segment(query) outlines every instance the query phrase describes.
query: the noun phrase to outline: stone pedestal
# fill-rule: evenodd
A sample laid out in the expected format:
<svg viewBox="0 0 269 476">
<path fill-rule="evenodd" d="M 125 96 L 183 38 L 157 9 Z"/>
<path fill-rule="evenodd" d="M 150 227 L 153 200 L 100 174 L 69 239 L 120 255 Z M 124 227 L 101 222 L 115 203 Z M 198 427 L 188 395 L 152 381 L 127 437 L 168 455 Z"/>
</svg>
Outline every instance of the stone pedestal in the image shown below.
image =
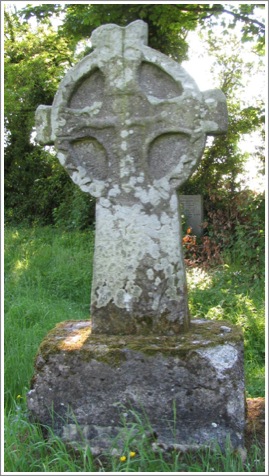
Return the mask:
<svg viewBox="0 0 269 476">
<path fill-rule="evenodd" d="M 228 436 L 234 448 L 243 447 L 244 411 L 243 340 L 241 330 L 224 322 L 216 321 L 195 320 L 191 322 L 190 331 L 178 336 L 123 336 L 91 335 L 91 321 L 68 321 L 61 323 L 49 333 L 41 345 L 36 360 L 36 371 L 28 397 L 28 406 L 33 419 L 53 428 L 58 435 L 73 445 L 79 442 L 87 443 L 95 454 L 111 447 L 113 439 L 121 433 L 124 425 L 132 427 L 136 414 L 150 422 L 155 444 L 178 448 L 189 448 L 217 443 L 223 448 Z"/>
</svg>

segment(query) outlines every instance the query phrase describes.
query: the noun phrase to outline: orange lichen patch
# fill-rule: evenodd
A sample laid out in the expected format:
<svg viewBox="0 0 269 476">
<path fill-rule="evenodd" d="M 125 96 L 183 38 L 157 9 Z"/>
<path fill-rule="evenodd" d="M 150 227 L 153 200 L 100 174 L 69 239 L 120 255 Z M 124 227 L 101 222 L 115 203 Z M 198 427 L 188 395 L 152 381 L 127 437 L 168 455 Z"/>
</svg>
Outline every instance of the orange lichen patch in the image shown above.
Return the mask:
<svg viewBox="0 0 269 476">
<path fill-rule="evenodd" d="M 59 345 L 60 350 L 72 351 L 81 349 L 83 345 L 86 341 L 91 333 L 91 327 L 86 327 L 88 328 L 77 329 L 75 330 L 64 339 Z"/>
</svg>

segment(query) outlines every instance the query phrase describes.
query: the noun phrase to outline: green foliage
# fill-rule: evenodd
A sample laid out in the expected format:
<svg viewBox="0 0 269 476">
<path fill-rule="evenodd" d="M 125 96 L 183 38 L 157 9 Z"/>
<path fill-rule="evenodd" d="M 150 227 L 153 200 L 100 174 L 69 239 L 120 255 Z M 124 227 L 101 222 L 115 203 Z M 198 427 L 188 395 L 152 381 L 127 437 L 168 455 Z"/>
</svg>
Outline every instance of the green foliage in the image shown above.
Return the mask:
<svg viewBox="0 0 269 476">
<path fill-rule="evenodd" d="M 5 202 L 7 222 L 37 222 L 44 224 L 52 222 L 52 212 L 54 208 L 58 207 L 64 195 L 64 189 L 67 182 L 67 175 L 52 155 L 35 145 L 31 139 L 31 135 L 34 124 L 34 116 L 37 106 L 41 104 L 51 104 L 59 82 L 66 68 L 70 64 L 70 50 L 65 39 L 58 37 L 56 32 L 48 25 L 44 26 L 38 26 L 37 31 L 33 31 L 27 23 L 21 21 L 16 14 L 6 10 L 5 15 L 5 109 L 4 114 L 6 139 L 5 148 Z"/>
<path fill-rule="evenodd" d="M 70 60 L 71 52 L 67 44 L 66 39 L 59 37 L 57 33 L 49 26 L 38 26 L 36 31 L 32 30 L 29 24 L 22 22 L 16 14 L 5 11 L 5 107 L 5 126 L 11 134 L 13 121 L 18 120 L 18 115 L 20 115 L 20 122 L 22 122 L 22 115 L 24 115 L 23 121 L 29 119 L 28 129 L 30 133 L 32 127 L 34 123 L 34 113 L 38 104 L 51 104 L 59 82 L 63 74 L 67 67 L 72 65 Z M 29 134 L 25 139 L 29 141 Z M 19 126 L 16 131 L 19 132 Z"/>
<path fill-rule="evenodd" d="M 251 3 L 245 4 L 236 3 L 230 4 L 212 4 L 208 24 L 202 24 L 203 28 L 208 28 L 209 33 L 210 32 L 219 21 L 222 28 L 223 35 L 228 35 L 229 31 L 239 26 L 241 31 L 241 43 L 250 42 L 255 42 L 255 51 L 259 54 L 263 55 L 265 46 L 265 16 L 261 20 L 257 19 L 261 16 L 265 6 L 264 4 L 255 4 Z M 216 20 L 218 17 L 218 22 Z"/>
<path fill-rule="evenodd" d="M 207 206 L 207 215 L 209 219 L 206 231 L 211 240 L 218 243 L 223 256 L 232 262 L 236 262 L 238 266 L 242 266 L 244 272 L 250 275 L 254 278 L 264 279 L 265 273 L 265 200 L 263 195 L 258 195 L 250 191 L 246 190 L 222 201 L 212 196 L 210 201 Z"/>
<path fill-rule="evenodd" d="M 234 219 L 234 231 L 229 251 L 227 253 L 230 258 L 231 262 L 235 263 L 245 268 L 245 272 L 253 275 L 253 279 L 264 279 L 265 275 L 265 197 L 261 194 L 255 194 L 248 192 L 244 192 L 238 197 L 238 201 L 235 205 L 236 209 L 235 214 L 232 218 Z"/>
<path fill-rule="evenodd" d="M 7 224 L 16 223 L 47 225 L 52 222 L 52 215 L 55 208 L 59 207 L 62 202 L 66 200 L 66 190 L 70 185 L 70 179 L 66 172 L 53 155 L 43 150 L 39 147 L 34 147 L 31 152 L 25 154 L 24 160 L 14 160 L 10 165 L 5 182 L 5 209 L 6 207 L 5 219 Z M 73 188 L 76 187 L 72 184 Z"/>
<path fill-rule="evenodd" d="M 61 4 L 53 3 L 55 4 L 42 4 L 34 7 L 30 4 L 23 8 L 21 13 L 21 17 L 22 17 L 26 20 L 28 20 L 34 17 L 35 18 L 39 21 L 42 22 L 46 22 L 44 23 L 50 22 L 50 20 L 51 16 L 56 15 L 58 18 L 59 14 L 63 11 L 63 8 Z"/>
<path fill-rule="evenodd" d="M 239 4 L 239 6 L 230 4 L 179 4 L 175 5 L 167 4 L 156 4 L 152 5 L 142 4 L 137 5 L 115 4 L 67 4 L 60 7 L 60 4 L 35 6 L 28 6 L 22 10 L 21 16 L 28 19 L 34 15 L 40 22 L 48 21 L 48 17 L 64 12 L 64 21 L 61 29 L 63 36 L 68 36 L 74 45 L 83 38 L 89 38 L 93 30 L 103 24 L 114 23 L 124 26 L 133 21 L 139 19 L 146 21 L 149 26 L 149 45 L 181 61 L 187 57 L 188 45 L 186 40 L 188 32 L 195 29 L 199 24 L 207 28 L 215 27 L 220 18 L 225 33 L 239 24 L 242 32 L 242 41 L 257 41 L 257 51 L 261 52 L 264 47 L 264 39 L 265 27 L 264 22 L 257 20 L 257 12 L 264 9 L 264 5 L 252 4 L 247 6 Z"/>
<path fill-rule="evenodd" d="M 242 43 L 250 41 L 256 41 L 256 52 L 259 54 L 264 54 L 265 42 L 265 29 L 264 18 L 262 21 L 258 21 L 255 17 L 255 12 L 257 8 L 264 10 L 265 6 L 264 4 L 240 4 L 235 7 L 233 14 L 234 18 L 232 25 L 230 25 L 230 28 L 235 26 L 238 21 L 240 21 L 242 25 Z"/>
<path fill-rule="evenodd" d="M 188 45 L 186 40 L 187 32 L 196 28 L 198 21 L 203 15 L 203 10 L 201 7 L 197 13 L 186 4 L 183 9 L 178 6 L 166 4 L 165 6 L 157 4 L 153 5 L 107 4 L 98 5 L 90 4 L 69 4 L 64 7 L 65 19 L 60 30 L 62 35 L 69 38 L 72 43 L 73 47 L 83 38 L 89 38 L 93 30 L 103 24 L 110 23 L 115 23 L 121 26 L 125 26 L 129 23 L 138 19 L 141 19 L 148 23 L 149 29 L 149 46 L 172 56 L 177 60 L 182 61 L 187 58 Z M 28 8 L 25 14 L 28 17 L 30 12 L 35 13 L 35 6 L 30 11 Z"/>
<path fill-rule="evenodd" d="M 265 120 L 263 100 L 252 97 L 244 99 L 243 90 L 244 79 L 253 74 L 253 66 L 251 62 L 246 63 L 240 54 L 242 46 L 240 42 L 231 36 L 231 45 L 228 53 L 224 51 L 222 38 L 218 38 L 215 33 L 209 31 L 207 38 L 210 53 L 214 61 L 211 73 L 216 76 L 218 87 L 224 92 L 227 101 L 228 117 L 228 130 L 226 135 L 209 138 L 201 161 L 197 169 L 188 182 L 183 185 L 181 192 L 186 194 L 199 193 L 203 195 L 206 200 L 211 196 L 219 195 L 220 201 L 226 195 L 228 201 L 240 188 L 245 164 L 247 159 L 251 158 L 254 162 L 262 164 L 264 160 L 264 126 Z M 241 140 L 248 134 L 254 133 L 260 133 L 259 148 L 251 155 L 247 152 L 242 152 L 240 145 Z"/>
<path fill-rule="evenodd" d="M 83 192 L 71 183 L 69 183 L 69 190 L 65 192 L 64 200 L 58 207 L 53 210 L 53 217 L 55 225 L 61 228 L 70 230 L 74 229 L 79 230 L 83 230 L 94 224 L 95 218 L 95 199 L 90 195 Z"/>
</svg>

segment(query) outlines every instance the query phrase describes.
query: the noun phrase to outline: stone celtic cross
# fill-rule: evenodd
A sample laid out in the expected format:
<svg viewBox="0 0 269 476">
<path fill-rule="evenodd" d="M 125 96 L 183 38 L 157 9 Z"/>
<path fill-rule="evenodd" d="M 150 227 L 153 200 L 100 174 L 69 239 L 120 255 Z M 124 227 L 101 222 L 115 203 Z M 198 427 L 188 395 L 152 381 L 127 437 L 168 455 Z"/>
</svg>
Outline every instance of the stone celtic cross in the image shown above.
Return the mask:
<svg viewBox="0 0 269 476">
<path fill-rule="evenodd" d="M 194 81 L 177 62 L 147 46 L 147 25 L 141 21 L 136 21 L 124 28 L 111 24 L 102 26 L 94 31 L 91 38 L 94 51 L 83 59 L 66 74 L 60 85 L 52 106 L 39 106 L 36 113 L 37 139 L 41 144 L 54 144 L 61 164 L 66 168 L 72 179 L 82 190 L 96 197 L 96 231 L 91 306 L 93 333 L 114 335 L 141 334 L 173 335 L 188 329 L 189 323 L 185 270 L 181 244 L 181 227 L 178 206 L 177 190 L 190 176 L 197 167 L 205 146 L 206 136 L 224 133 L 227 128 L 226 99 L 220 90 L 200 92 Z"/>
</svg>

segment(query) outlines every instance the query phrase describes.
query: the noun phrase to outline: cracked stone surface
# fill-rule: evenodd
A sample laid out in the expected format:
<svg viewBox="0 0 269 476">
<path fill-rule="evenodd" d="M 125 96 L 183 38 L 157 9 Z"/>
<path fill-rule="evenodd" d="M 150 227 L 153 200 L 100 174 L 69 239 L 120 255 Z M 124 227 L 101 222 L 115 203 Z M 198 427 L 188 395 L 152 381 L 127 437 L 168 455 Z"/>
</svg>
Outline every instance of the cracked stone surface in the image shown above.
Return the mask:
<svg viewBox="0 0 269 476">
<path fill-rule="evenodd" d="M 195 82 L 177 62 L 147 46 L 147 25 L 140 19 L 123 28 L 111 24 L 99 27 L 93 33 L 91 38 L 94 51 L 69 70 L 60 85 L 52 106 L 40 106 L 36 113 L 37 140 L 44 144 L 54 144 L 61 164 L 66 168 L 72 179 L 81 189 L 97 198 L 96 209 L 96 236 L 91 303 L 91 314 L 93 322 L 93 333 L 120 334 L 156 334 L 173 335 L 187 330 L 189 326 L 186 280 L 181 242 L 181 227 L 177 194 L 177 188 L 187 180 L 197 167 L 202 156 L 207 135 L 223 134 L 227 129 L 227 115 L 225 95 L 219 90 L 200 92 Z"/>
</svg>

